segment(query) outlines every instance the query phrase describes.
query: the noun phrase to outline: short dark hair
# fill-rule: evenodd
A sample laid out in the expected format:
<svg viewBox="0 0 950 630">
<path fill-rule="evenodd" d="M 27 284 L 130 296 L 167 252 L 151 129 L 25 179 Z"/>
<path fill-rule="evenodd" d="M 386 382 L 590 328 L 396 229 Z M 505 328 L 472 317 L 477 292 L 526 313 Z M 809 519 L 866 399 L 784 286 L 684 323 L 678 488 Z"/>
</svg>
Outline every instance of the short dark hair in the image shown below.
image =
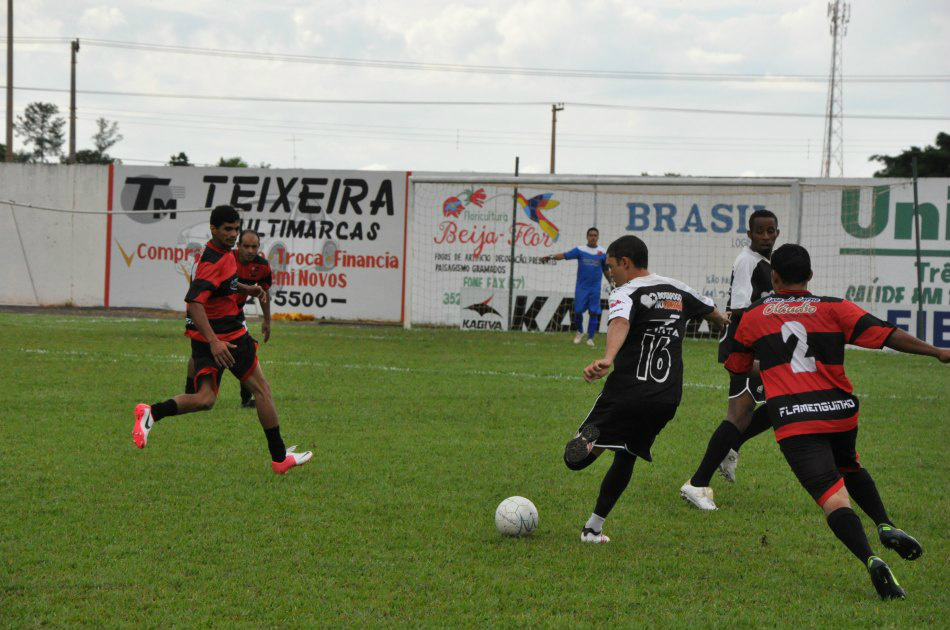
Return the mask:
<svg viewBox="0 0 950 630">
<path fill-rule="evenodd" d="M 215 227 L 219 227 L 224 224 L 240 221 L 240 216 L 238 212 L 233 206 L 227 205 L 219 205 L 212 210 L 210 220 L 210 224 Z"/>
<path fill-rule="evenodd" d="M 586 232 L 585 234 L 589 234 L 592 231 L 598 232 L 597 233 L 599 237 L 599 229 L 596 227 L 590 227 Z"/>
<path fill-rule="evenodd" d="M 784 244 L 773 252 L 770 261 L 771 267 L 786 284 L 800 284 L 808 281 L 811 273 L 810 255 L 804 247 L 796 244 Z"/>
<path fill-rule="evenodd" d="M 630 259 L 634 266 L 640 269 L 646 269 L 648 266 L 648 249 L 645 243 L 638 237 L 631 235 L 627 235 L 619 238 L 612 242 L 608 247 L 606 255 L 619 261 L 623 257 Z"/>
<path fill-rule="evenodd" d="M 239 236 L 238 243 L 242 242 L 244 237 L 248 234 L 253 234 L 257 239 L 260 244 L 261 235 L 256 230 L 252 229 L 245 229 L 241 231 Z"/>
<path fill-rule="evenodd" d="M 776 215 L 771 211 L 766 209 L 758 209 L 753 212 L 749 217 L 748 222 L 748 227 L 749 231 L 752 231 L 755 219 L 762 218 L 770 218 L 774 220 L 777 228 L 778 224 L 778 219 Z"/>
</svg>

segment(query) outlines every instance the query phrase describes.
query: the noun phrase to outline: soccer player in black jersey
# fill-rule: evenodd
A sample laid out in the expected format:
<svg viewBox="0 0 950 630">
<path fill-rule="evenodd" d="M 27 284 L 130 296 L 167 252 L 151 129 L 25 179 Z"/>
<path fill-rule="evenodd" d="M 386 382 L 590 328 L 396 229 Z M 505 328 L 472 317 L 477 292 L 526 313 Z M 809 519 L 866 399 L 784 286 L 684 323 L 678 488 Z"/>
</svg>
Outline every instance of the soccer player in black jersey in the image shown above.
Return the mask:
<svg viewBox="0 0 950 630">
<path fill-rule="evenodd" d="M 800 482 L 824 512 L 829 528 L 866 567 L 881 599 L 903 598 L 905 594 L 885 562 L 873 553 L 860 519 L 850 506 L 852 498 L 878 526 L 879 539 L 884 546 L 894 550 L 904 559 L 913 560 L 922 554 L 921 544 L 892 523 L 872 478 L 860 461 L 856 448 L 859 403 L 844 369 L 846 343 L 873 349 L 886 347 L 903 352 L 931 356 L 950 364 L 950 349 L 939 349 L 871 315 L 853 303 L 839 298 L 813 295 L 806 290 L 812 275 L 809 253 L 802 246 L 787 244 L 777 249 L 772 256 L 772 279 L 776 294 L 753 303 L 741 319 L 725 368 L 736 375 L 758 370 L 766 387 L 767 407 L 781 451 Z"/>
<path fill-rule="evenodd" d="M 680 489 L 680 495 L 691 504 L 702 510 L 717 510 L 710 481 L 717 467 L 727 481 L 734 483 L 739 450 L 746 441 L 770 428 L 767 409 L 762 405 L 765 401 L 764 387 L 759 376 L 730 375 L 729 397 L 726 417 L 710 437 L 704 457 L 693 475 Z M 764 209 L 753 212 L 748 219 L 750 245 L 743 248 L 736 258 L 732 272 L 727 310 L 730 314 L 730 324 L 723 329 L 719 347 L 719 362 L 723 364 L 730 352 L 733 338 L 744 311 L 755 301 L 772 293 L 771 269 L 769 259 L 779 233 L 777 217 L 773 212 Z"/>
<path fill-rule="evenodd" d="M 629 235 L 616 240 L 607 248 L 607 263 L 617 287 L 610 295 L 607 339 L 604 357 L 585 367 L 584 376 L 589 383 L 608 375 L 601 394 L 574 437 L 565 446 L 564 460 L 569 469 L 578 470 L 588 467 L 604 450 L 614 451 L 614 459 L 603 480 L 593 513 L 581 530 L 581 542 L 606 544 L 610 540 L 603 532 L 604 521 L 630 481 L 636 457 L 652 461 L 651 447 L 657 435 L 674 416 L 682 395 L 682 341 L 687 323 L 692 318 L 701 317 L 723 326 L 729 321 L 715 309 L 711 299 L 700 295 L 682 282 L 651 273 L 648 268 L 648 250 L 642 239 Z"/>
<path fill-rule="evenodd" d="M 239 316 L 238 295 L 242 294 L 266 301 L 268 293 L 260 286 L 248 286 L 238 282 L 236 259 L 232 252 L 240 227 L 240 215 L 232 206 L 218 206 L 210 213 L 211 238 L 202 253 L 185 300 L 187 304 L 186 335 L 191 338 L 192 355 L 195 365 L 195 393 L 185 394 L 151 405 L 140 403 L 134 409 L 133 441 L 138 448 L 144 448 L 155 423 L 167 417 L 211 409 L 216 400 L 222 372 L 226 367 L 251 390 L 257 401 L 257 414 L 265 434 L 272 460 L 272 470 L 278 474 L 284 474 L 291 468 L 304 464 L 312 457 L 312 452 L 297 453 L 285 448 L 270 388 L 263 374 L 256 355 L 256 344 Z"/>
<path fill-rule="evenodd" d="M 259 254 L 260 237 L 255 230 L 246 229 L 241 232 L 237 242 L 238 246 L 232 252 L 236 260 L 238 283 L 249 286 L 257 285 L 268 292 L 272 284 L 272 273 L 268 260 Z M 271 327 L 270 299 L 260 299 L 260 303 L 263 316 L 261 327 L 261 333 L 264 344 L 269 340 Z M 240 386 L 241 406 L 247 408 L 254 408 L 256 403 L 249 388 L 242 382 Z M 185 389 L 185 393 L 195 393 L 194 381 L 195 369 L 194 359 L 189 359 Z M 244 309 L 247 297 L 238 292 L 237 303 L 239 309 L 238 318 L 246 324 Z"/>
</svg>

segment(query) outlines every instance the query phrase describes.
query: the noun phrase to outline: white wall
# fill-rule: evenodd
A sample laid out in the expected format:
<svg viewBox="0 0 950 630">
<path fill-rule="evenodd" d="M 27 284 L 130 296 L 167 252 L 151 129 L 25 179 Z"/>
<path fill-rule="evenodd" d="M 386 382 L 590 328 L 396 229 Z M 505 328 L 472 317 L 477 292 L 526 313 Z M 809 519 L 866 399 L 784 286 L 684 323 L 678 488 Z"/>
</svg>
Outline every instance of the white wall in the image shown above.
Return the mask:
<svg viewBox="0 0 950 630">
<path fill-rule="evenodd" d="M 0 199 L 55 208 L 81 211 L 76 214 L 57 213 L 19 207 L 0 202 L 0 303 L 20 305 L 53 305 L 69 303 L 79 306 L 102 306 L 105 271 L 106 216 L 88 213 L 107 210 L 108 167 L 97 165 L 43 165 L 2 163 L 0 167 Z"/>
</svg>

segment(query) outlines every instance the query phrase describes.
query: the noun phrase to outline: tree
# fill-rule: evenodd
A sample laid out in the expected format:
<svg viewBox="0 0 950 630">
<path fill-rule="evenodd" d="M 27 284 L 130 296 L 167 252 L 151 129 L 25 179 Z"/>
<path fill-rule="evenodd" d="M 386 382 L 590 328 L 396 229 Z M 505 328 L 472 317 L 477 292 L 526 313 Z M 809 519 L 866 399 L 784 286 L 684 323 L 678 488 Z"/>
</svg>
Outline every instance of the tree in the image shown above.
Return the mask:
<svg viewBox="0 0 950 630">
<path fill-rule="evenodd" d="M 868 161 L 877 161 L 885 165 L 883 169 L 874 173 L 874 177 L 912 177 L 912 158 L 917 157 L 917 163 L 918 177 L 950 177 L 950 134 L 939 132 L 936 137 L 936 146 L 927 145 L 923 150 L 915 145 L 895 156 L 879 155 L 872 155 Z"/>
<path fill-rule="evenodd" d="M 83 149 L 76 152 L 76 163 L 83 164 L 108 164 L 116 162 L 118 161 L 106 153 L 103 153 L 95 149 Z M 65 162 L 65 158 L 61 159 Z"/>
<path fill-rule="evenodd" d="M 221 157 L 218 162 L 217 166 L 222 167 L 238 167 L 245 168 L 249 166 L 242 158 L 238 156 L 227 158 Z"/>
<path fill-rule="evenodd" d="M 62 146 L 65 140 L 63 129 L 66 121 L 59 115 L 59 109 L 55 104 L 49 103 L 35 102 L 28 104 L 22 115 L 18 115 L 14 128 L 17 135 L 24 137 L 26 144 L 32 144 L 33 148 L 30 154 L 32 162 L 48 162 L 47 158 L 62 155 Z"/>
<path fill-rule="evenodd" d="M 27 152 L 14 150 L 13 157 L 13 162 L 18 163 L 28 163 L 31 157 L 31 154 Z M 0 160 L 3 160 L 6 152 L 6 145 L 0 142 Z"/>
<path fill-rule="evenodd" d="M 118 123 L 114 121 L 110 123 L 106 118 L 100 118 L 95 121 L 98 129 L 92 137 L 93 143 L 97 151 L 100 155 L 107 156 L 107 150 L 125 138 L 118 131 Z"/>
<path fill-rule="evenodd" d="M 172 154 L 168 163 L 169 166 L 192 166 L 186 153 L 181 151 L 177 156 Z"/>
</svg>

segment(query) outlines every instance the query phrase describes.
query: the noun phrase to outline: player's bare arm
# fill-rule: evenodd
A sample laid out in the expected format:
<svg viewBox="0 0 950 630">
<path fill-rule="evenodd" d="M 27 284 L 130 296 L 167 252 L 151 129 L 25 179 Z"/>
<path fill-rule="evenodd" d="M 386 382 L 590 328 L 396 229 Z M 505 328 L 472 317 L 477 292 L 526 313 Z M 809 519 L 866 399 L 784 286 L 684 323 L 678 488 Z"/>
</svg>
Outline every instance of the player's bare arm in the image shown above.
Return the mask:
<svg viewBox="0 0 950 630">
<path fill-rule="evenodd" d="M 950 349 L 944 348 L 938 348 L 911 335 L 900 329 L 895 329 L 886 342 L 885 346 L 898 351 L 911 354 L 915 354 L 934 357 L 943 363 L 950 363 Z"/>
<path fill-rule="evenodd" d="M 607 375 L 613 364 L 614 359 L 622 346 L 629 332 L 630 326 L 629 321 L 621 317 L 618 317 L 610 321 L 608 327 L 606 348 L 604 357 L 594 361 L 584 369 L 584 377 L 587 382 L 590 383 Z"/>
<path fill-rule="evenodd" d="M 546 263 L 552 260 L 564 260 L 565 258 L 564 253 L 558 253 L 551 255 L 546 255 L 540 258 L 542 263 Z"/>
<path fill-rule="evenodd" d="M 235 361 L 233 356 L 228 349 L 237 347 L 230 343 L 219 340 L 213 331 L 205 310 L 204 306 L 197 302 L 190 302 L 187 307 L 190 318 L 202 336 L 209 341 L 211 352 L 217 364 L 222 367 L 229 367 L 233 365 Z"/>
<path fill-rule="evenodd" d="M 237 291 L 245 295 L 258 299 L 262 306 L 267 302 L 269 295 L 267 291 L 262 287 L 258 285 L 246 285 L 241 283 L 237 283 Z"/>
<path fill-rule="evenodd" d="M 269 340 L 271 329 L 271 312 L 270 305 L 269 294 L 265 289 L 264 294 L 267 299 L 264 299 L 260 301 L 263 313 L 263 321 L 261 327 L 262 338 L 265 343 Z"/>
<path fill-rule="evenodd" d="M 715 309 L 708 314 L 703 316 L 703 319 L 712 323 L 720 327 L 725 327 L 731 322 L 731 314 L 730 310 L 723 313 L 717 310 L 719 309 Z"/>
</svg>

